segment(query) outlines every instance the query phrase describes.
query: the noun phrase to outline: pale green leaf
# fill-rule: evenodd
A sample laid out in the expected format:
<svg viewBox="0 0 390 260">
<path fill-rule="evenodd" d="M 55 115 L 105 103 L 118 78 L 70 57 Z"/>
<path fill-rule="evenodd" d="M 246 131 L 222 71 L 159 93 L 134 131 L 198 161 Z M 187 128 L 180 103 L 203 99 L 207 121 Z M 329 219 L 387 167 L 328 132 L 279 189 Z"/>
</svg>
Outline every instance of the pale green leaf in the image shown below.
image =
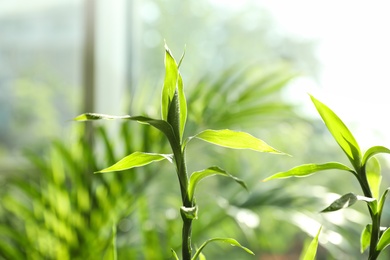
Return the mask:
<svg viewBox="0 0 390 260">
<path fill-rule="evenodd" d="M 357 172 L 359 172 L 360 167 L 361 163 L 361 152 L 357 142 L 352 134 L 346 126 L 342 121 L 331 109 L 321 102 L 310 95 L 311 99 L 322 118 L 325 124 L 332 135 L 347 156 Z"/>
<path fill-rule="evenodd" d="M 371 234 L 372 226 L 373 225 L 370 224 L 366 225 L 361 234 L 360 245 L 360 250 L 362 254 L 368 247 L 369 247 L 371 239 Z"/>
<path fill-rule="evenodd" d="M 264 181 L 268 181 L 274 179 L 279 179 L 293 177 L 305 177 L 320 171 L 329 170 L 339 170 L 348 171 L 354 173 L 354 171 L 348 167 L 343 164 L 335 162 L 328 162 L 330 163 L 318 164 L 306 164 L 295 167 L 287 171 L 277 173 L 263 180 Z"/>
<path fill-rule="evenodd" d="M 179 72 L 178 79 L 178 95 L 179 101 L 180 121 L 180 139 L 182 139 L 185 128 L 185 126 L 187 118 L 187 103 L 184 91 L 183 81 L 181 76 Z"/>
<path fill-rule="evenodd" d="M 309 245 L 302 253 L 300 257 L 300 260 L 314 260 L 316 255 L 319 241 L 319 236 L 322 229 L 322 226 L 321 226 L 318 231 L 316 235 L 313 239 Z"/>
<path fill-rule="evenodd" d="M 194 136 L 189 139 L 197 138 L 216 145 L 229 148 L 236 149 L 248 149 L 260 152 L 263 152 L 279 154 L 286 154 L 277 150 L 269 145 L 263 141 L 249 134 L 244 132 L 228 130 L 229 129 L 221 130 L 210 130 L 210 129 L 201 132 Z"/>
<path fill-rule="evenodd" d="M 206 169 L 192 173 L 190 177 L 188 189 L 188 196 L 192 202 L 194 194 L 198 183 L 205 178 L 208 177 L 215 175 L 220 175 L 231 178 L 239 184 L 246 189 L 248 189 L 247 188 L 244 182 L 238 178 L 234 176 L 222 169 L 218 167 L 214 166 L 215 167 L 210 167 Z"/>
<path fill-rule="evenodd" d="M 168 154 L 145 153 L 142 152 L 135 152 L 125 157 L 113 165 L 97 172 L 95 173 L 101 173 L 117 171 L 121 171 L 131 169 L 131 168 L 144 166 L 153 162 L 160 161 L 165 159 L 171 162 L 172 162 L 172 155 Z"/>
<path fill-rule="evenodd" d="M 382 235 L 379 240 L 377 244 L 376 249 L 377 251 L 381 251 L 385 249 L 390 243 L 390 228 L 387 228 Z"/>
<path fill-rule="evenodd" d="M 390 149 L 387 148 L 382 146 L 374 146 L 367 150 L 363 157 L 362 162 L 363 168 L 368 161 L 371 157 L 379 153 L 386 153 L 390 154 Z"/>
<path fill-rule="evenodd" d="M 176 253 L 172 248 L 171 250 L 172 256 L 175 260 L 179 260 L 179 259 Z"/>
<path fill-rule="evenodd" d="M 162 100 L 161 107 L 162 119 L 167 121 L 169 108 L 174 95 L 178 78 L 178 69 L 177 64 L 167 45 L 165 43 L 165 76 L 163 88 L 162 93 Z"/>
<path fill-rule="evenodd" d="M 366 165 L 366 174 L 369 185 L 372 192 L 373 197 L 379 199 L 379 194 L 381 181 L 382 179 L 381 172 L 381 168 L 378 160 L 374 157 L 372 157 L 368 162 Z"/>
<path fill-rule="evenodd" d="M 329 206 L 320 212 L 322 212 L 323 213 L 335 211 L 352 206 L 354 204 L 358 201 L 366 201 L 364 202 L 370 203 L 376 201 L 374 198 L 370 198 L 353 194 L 354 193 L 347 193 L 336 200 Z"/>
<path fill-rule="evenodd" d="M 244 250 L 248 253 L 254 255 L 254 253 L 249 249 L 243 246 L 237 241 L 235 239 L 229 238 L 212 238 L 214 239 L 210 239 L 203 243 L 197 250 L 194 255 L 191 259 L 194 260 L 196 260 L 199 255 L 206 245 L 207 246 L 209 243 L 214 242 L 222 242 L 227 243 L 233 246 L 236 246 Z"/>
</svg>

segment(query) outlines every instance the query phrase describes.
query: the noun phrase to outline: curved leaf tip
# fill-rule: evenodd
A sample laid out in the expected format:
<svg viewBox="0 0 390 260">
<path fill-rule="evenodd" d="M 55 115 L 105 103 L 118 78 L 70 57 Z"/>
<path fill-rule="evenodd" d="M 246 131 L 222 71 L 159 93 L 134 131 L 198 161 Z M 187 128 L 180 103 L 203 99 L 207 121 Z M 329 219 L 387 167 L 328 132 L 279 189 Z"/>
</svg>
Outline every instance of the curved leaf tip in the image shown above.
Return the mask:
<svg viewBox="0 0 390 260">
<path fill-rule="evenodd" d="M 219 130 L 215 130 L 207 129 L 190 138 L 197 138 L 216 145 L 228 148 L 237 149 L 247 149 L 259 152 L 289 155 L 276 149 L 272 147 L 262 140 L 255 137 L 245 132 L 229 130 L 230 129 Z"/>
<path fill-rule="evenodd" d="M 169 161 L 170 162 L 172 162 L 173 156 L 170 154 L 163 154 L 149 153 L 139 152 L 135 152 L 125 157 L 113 165 L 109 167 L 94 173 L 101 173 L 127 170 L 132 168 L 144 166 L 153 162 L 160 161 L 165 159 Z"/>
<path fill-rule="evenodd" d="M 348 167 L 343 164 L 335 162 L 327 162 L 329 163 L 319 164 L 306 164 L 298 166 L 295 167 L 287 171 L 277 173 L 263 180 L 263 182 L 269 181 L 269 180 L 286 178 L 295 177 L 306 177 L 311 175 L 317 172 L 327 170 L 341 170 L 348 171 L 352 173 L 354 173 L 354 171 Z"/>
<path fill-rule="evenodd" d="M 318 100 L 313 96 L 309 94 L 310 97 L 317 110 L 324 122 L 329 131 L 332 135 L 338 144 L 342 149 L 354 167 L 356 171 L 359 171 L 361 164 L 361 152 L 359 146 L 354 137 L 350 131 L 341 119 L 327 106 Z"/>
<path fill-rule="evenodd" d="M 188 195 L 191 201 L 193 199 L 195 191 L 196 188 L 198 183 L 205 178 L 208 177 L 216 175 L 220 175 L 231 178 L 232 179 L 239 184 L 244 188 L 247 190 L 247 187 L 244 181 L 232 175 L 219 167 L 214 166 L 203 170 L 195 172 L 192 173 L 190 177 L 188 188 Z"/>
<path fill-rule="evenodd" d="M 95 120 L 99 120 L 106 119 L 104 120 L 122 119 L 128 119 L 132 118 L 128 115 L 120 116 L 109 115 L 105 114 L 91 113 L 85 113 L 78 116 L 73 119 L 75 121 L 86 121 Z"/>
<path fill-rule="evenodd" d="M 191 259 L 192 260 L 196 260 L 199 256 L 206 245 L 207 245 L 212 242 L 222 242 L 227 243 L 233 246 L 236 246 L 242 249 L 248 253 L 252 255 L 255 255 L 251 250 L 243 246 L 236 240 L 232 238 L 212 238 L 203 243 L 199 248 Z"/>
</svg>

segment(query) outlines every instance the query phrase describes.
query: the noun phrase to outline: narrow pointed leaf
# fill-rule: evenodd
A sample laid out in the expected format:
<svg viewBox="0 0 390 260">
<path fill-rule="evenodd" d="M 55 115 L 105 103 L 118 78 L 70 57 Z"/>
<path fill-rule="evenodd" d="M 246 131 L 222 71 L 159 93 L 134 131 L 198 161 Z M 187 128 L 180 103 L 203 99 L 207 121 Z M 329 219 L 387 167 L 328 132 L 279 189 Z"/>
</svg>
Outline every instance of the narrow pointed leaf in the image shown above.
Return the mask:
<svg viewBox="0 0 390 260">
<path fill-rule="evenodd" d="M 179 260 L 179 259 L 176 253 L 172 248 L 171 250 L 172 256 L 175 260 Z"/>
<path fill-rule="evenodd" d="M 373 225 L 370 224 L 366 225 L 361 234 L 360 245 L 360 250 L 362 254 L 368 247 L 369 247 L 371 239 L 371 234 L 372 226 Z"/>
<path fill-rule="evenodd" d="M 320 212 L 323 212 L 321 213 L 336 211 L 344 208 L 349 207 L 356 203 L 357 199 L 357 197 L 356 195 L 352 193 L 350 193 L 343 195 L 343 196 L 336 200 L 329 206 Z"/>
<path fill-rule="evenodd" d="M 194 260 L 196 260 L 199 255 L 206 245 L 207 246 L 209 243 L 214 242 L 222 242 L 227 243 L 233 246 L 236 246 L 244 250 L 248 253 L 254 255 L 254 253 L 249 249 L 243 246 L 237 241 L 235 239 L 229 238 L 212 238 L 214 239 L 210 239 L 203 243 L 191 259 Z"/>
<path fill-rule="evenodd" d="M 229 148 L 236 149 L 248 149 L 260 152 L 263 152 L 279 154 L 286 154 L 270 146 L 263 141 L 247 133 L 225 129 L 226 130 L 207 130 L 203 131 L 196 135 L 190 138 L 197 138 L 216 145 Z"/>
<path fill-rule="evenodd" d="M 96 173 L 101 173 L 117 171 L 121 171 L 131 169 L 131 168 L 144 166 L 153 162 L 160 161 L 165 159 L 171 162 L 172 162 L 172 155 L 168 154 L 145 153 L 142 152 L 135 152 L 125 157 L 113 165 L 109 167 L 99 171 Z"/>
<path fill-rule="evenodd" d="M 105 120 L 111 120 L 118 119 L 136 121 L 140 123 L 151 125 L 161 131 L 168 139 L 172 146 L 173 147 L 178 147 L 177 139 L 173 130 L 172 126 L 167 122 L 163 120 L 155 119 L 143 116 L 131 116 L 127 115 L 121 116 L 116 116 L 103 114 L 91 113 L 86 113 L 76 117 L 74 120 L 77 121 L 83 121 L 100 120 L 104 119 Z"/>
<path fill-rule="evenodd" d="M 310 96 L 312 101 L 323 120 L 328 129 L 333 136 L 336 141 L 345 153 L 357 172 L 359 172 L 360 167 L 361 163 L 361 152 L 357 142 L 352 134 L 346 126 L 338 116 L 328 107 L 312 96 Z"/>
<path fill-rule="evenodd" d="M 185 128 L 185 126 L 187 118 L 187 103 L 184 91 L 183 81 L 181 76 L 179 72 L 178 79 L 178 95 L 179 101 L 180 121 L 180 139 L 182 139 Z"/>
<path fill-rule="evenodd" d="M 162 119 L 167 121 L 169 108 L 174 95 L 178 78 L 178 68 L 176 62 L 167 45 L 165 45 L 165 76 L 163 88 L 162 93 L 162 100 L 161 107 Z"/>
<path fill-rule="evenodd" d="M 309 245 L 300 257 L 300 260 L 314 260 L 316 255 L 318 246 L 319 238 L 320 233 L 322 229 L 322 225 L 313 239 Z"/>
<path fill-rule="evenodd" d="M 184 86 L 182 77 L 179 71 L 178 72 L 178 77 L 177 86 L 179 102 L 180 120 L 180 139 L 182 139 L 184 131 L 187 118 L 187 102 L 184 91 Z M 178 68 L 180 68 L 180 66 L 184 58 L 185 54 L 185 49 L 181 57 L 178 64 Z"/>
<path fill-rule="evenodd" d="M 176 147 L 180 144 L 177 144 L 177 139 L 175 135 L 171 125 L 167 122 L 163 120 L 159 120 L 146 117 L 142 116 L 134 116 L 128 119 L 133 120 L 143 123 L 148 124 L 156 128 L 165 134 L 172 146 L 172 147 Z"/>
<path fill-rule="evenodd" d="M 347 193 L 336 200 L 329 206 L 320 212 L 322 212 L 323 213 L 335 211 L 352 206 L 354 204 L 358 201 L 364 201 L 368 203 L 373 203 L 371 202 L 377 201 L 373 198 L 370 198 L 353 194 L 354 193 Z"/>
<path fill-rule="evenodd" d="M 384 204 L 386 200 L 388 194 L 390 190 L 390 188 L 387 188 L 382 195 L 379 201 L 378 212 L 378 213 L 381 217 L 382 213 Z"/>
<path fill-rule="evenodd" d="M 381 251 L 385 249 L 390 243 L 390 228 L 389 228 L 385 230 L 385 231 L 380 238 L 376 247 L 377 252 L 378 251 Z"/>
<path fill-rule="evenodd" d="M 305 177 L 320 171 L 329 170 L 339 170 L 348 171 L 352 173 L 354 173 L 354 171 L 347 166 L 343 164 L 335 162 L 328 162 L 330 163 L 320 164 L 306 164 L 295 167 L 287 171 L 277 173 L 263 180 L 264 181 L 268 181 L 274 179 L 279 179 L 293 177 Z"/>
<path fill-rule="evenodd" d="M 239 184 L 246 189 L 248 189 L 246 185 L 243 181 L 236 177 L 230 174 L 224 170 L 218 167 L 214 166 L 215 167 L 210 167 L 206 169 L 192 173 L 190 177 L 188 189 L 188 195 L 191 201 L 192 201 L 197 185 L 202 179 L 215 175 L 220 175 L 231 178 Z"/>
<path fill-rule="evenodd" d="M 105 120 L 124 119 L 129 119 L 131 118 L 129 115 L 119 116 L 110 115 L 94 113 L 85 113 L 83 114 L 82 114 L 73 119 L 73 120 L 78 121 L 87 121 L 96 120 L 100 120 L 104 119 Z"/>
<path fill-rule="evenodd" d="M 373 197 L 379 199 L 379 194 L 380 186 L 382 178 L 381 173 L 381 168 L 378 160 L 374 157 L 373 156 L 366 165 L 366 174 L 369 185 L 372 192 Z"/>
<path fill-rule="evenodd" d="M 367 150 L 363 157 L 362 162 L 363 168 L 368 161 L 371 157 L 379 153 L 386 153 L 390 154 L 390 149 L 387 148 L 382 146 L 374 146 Z"/>
</svg>

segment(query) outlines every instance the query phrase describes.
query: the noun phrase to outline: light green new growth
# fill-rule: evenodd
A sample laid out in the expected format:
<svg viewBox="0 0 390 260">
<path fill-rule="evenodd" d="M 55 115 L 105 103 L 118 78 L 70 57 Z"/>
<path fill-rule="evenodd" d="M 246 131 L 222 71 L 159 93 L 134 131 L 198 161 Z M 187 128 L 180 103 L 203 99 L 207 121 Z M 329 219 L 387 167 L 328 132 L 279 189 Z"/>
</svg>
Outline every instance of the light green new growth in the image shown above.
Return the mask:
<svg viewBox="0 0 390 260">
<path fill-rule="evenodd" d="M 193 256 L 192 251 L 191 241 L 192 233 L 192 221 L 198 217 L 198 208 L 195 202 L 195 190 L 200 181 L 208 177 L 215 175 L 219 175 L 227 177 L 233 180 L 245 188 L 247 187 L 243 181 L 224 170 L 216 166 L 210 167 L 203 170 L 194 172 L 189 177 L 186 167 L 185 149 L 190 139 L 199 139 L 223 147 L 235 149 L 248 149 L 253 151 L 280 154 L 284 153 L 270 146 L 262 140 L 244 132 L 240 132 L 227 129 L 221 130 L 212 130 L 208 129 L 188 138 L 183 142 L 183 137 L 187 116 L 187 105 L 182 78 L 178 69 L 184 56 L 184 53 L 178 66 L 169 49 L 165 44 L 165 76 L 161 100 L 161 119 L 155 119 L 143 116 L 114 116 L 102 114 L 88 113 L 78 116 L 74 120 L 79 121 L 109 119 L 115 119 L 128 120 L 150 125 L 161 131 L 168 140 L 172 150 L 172 154 L 163 154 L 137 151 L 125 157 L 111 166 L 99 171 L 99 173 L 127 170 L 136 167 L 144 166 L 154 162 L 165 160 L 175 164 L 181 192 L 182 204 L 180 211 L 183 222 L 182 237 L 182 256 L 183 260 L 195 260 L 199 255 L 206 259 L 201 253 L 202 249 L 211 242 L 218 241 L 228 243 L 234 246 L 241 248 L 252 255 L 254 253 L 240 244 L 235 240 L 231 238 L 215 238 L 207 240 L 197 251 Z M 179 259 L 175 252 L 172 249 L 172 254 L 175 259 Z"/>
<path fill-rule="evenodd" d="M 353 166 L 353 169 L 340 163 L 334 162 L 330 162 L 322 164 L 306 164 L 295 167 L 287 171 L 277 173 L 265 179 L 264 181 L 292 177 L 306 177 L 318 172 L 326 170 L 337 170 L 346 171 L 352 173 L 359 183 L 364 196 L 356 195 L 350 192 L 342 196 L 321 212 L 327 212 L 339 210 L 353 205 L 358 201 L 363 201 L 367 203 L 369 213 L 372 223 L 367 225 L 362 231 L 360 241 L 360 246 L 362 254 L 369 247 L 369 260 L 373 260 L 377 259 L 379 255 L 390 243 L 390 233 L 389 229 L 381 230 L 381 218 L 383 210 L 383 206 L 390 188 L 386 189 L 380 198 L 380 186 L 382 178 L 380 165 L 378 160 L 373 156 L 380 153 L 385 153 L 390 154 L 390 150 L 382 146 L 376 146 L 372 147 L 362 156 L 359 146 L 354 137 L 342 120 L 328 107 L 317 99 L 310 95 L 312 101 L 323 120 L 326 126 Z"/>
</svg>

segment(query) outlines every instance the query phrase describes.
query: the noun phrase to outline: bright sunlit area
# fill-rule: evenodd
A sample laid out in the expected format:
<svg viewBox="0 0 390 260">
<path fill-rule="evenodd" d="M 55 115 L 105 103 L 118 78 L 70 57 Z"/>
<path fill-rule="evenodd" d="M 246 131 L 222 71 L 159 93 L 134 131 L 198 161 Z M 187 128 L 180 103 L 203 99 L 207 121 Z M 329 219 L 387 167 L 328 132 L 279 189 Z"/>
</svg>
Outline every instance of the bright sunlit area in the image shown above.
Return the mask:
<svg viewBox="0 0 390 260">
<path fill-rule="evenodd" d="M 107 1 L 87 0 L 29 1 L 0 1 L 0 259 L 80 259 L 191 260 L 200 259 L 323 260 L 388 259 L 390 209 L 386 199 L 389 186 L 390 124 L 388 120 L 390 79 L 387 74 L 390 68 L 389 4 L 385 0 L 371 1 L 200 0 L 196 1 L 164 0 L 125 0 Z"/>
</svg>

